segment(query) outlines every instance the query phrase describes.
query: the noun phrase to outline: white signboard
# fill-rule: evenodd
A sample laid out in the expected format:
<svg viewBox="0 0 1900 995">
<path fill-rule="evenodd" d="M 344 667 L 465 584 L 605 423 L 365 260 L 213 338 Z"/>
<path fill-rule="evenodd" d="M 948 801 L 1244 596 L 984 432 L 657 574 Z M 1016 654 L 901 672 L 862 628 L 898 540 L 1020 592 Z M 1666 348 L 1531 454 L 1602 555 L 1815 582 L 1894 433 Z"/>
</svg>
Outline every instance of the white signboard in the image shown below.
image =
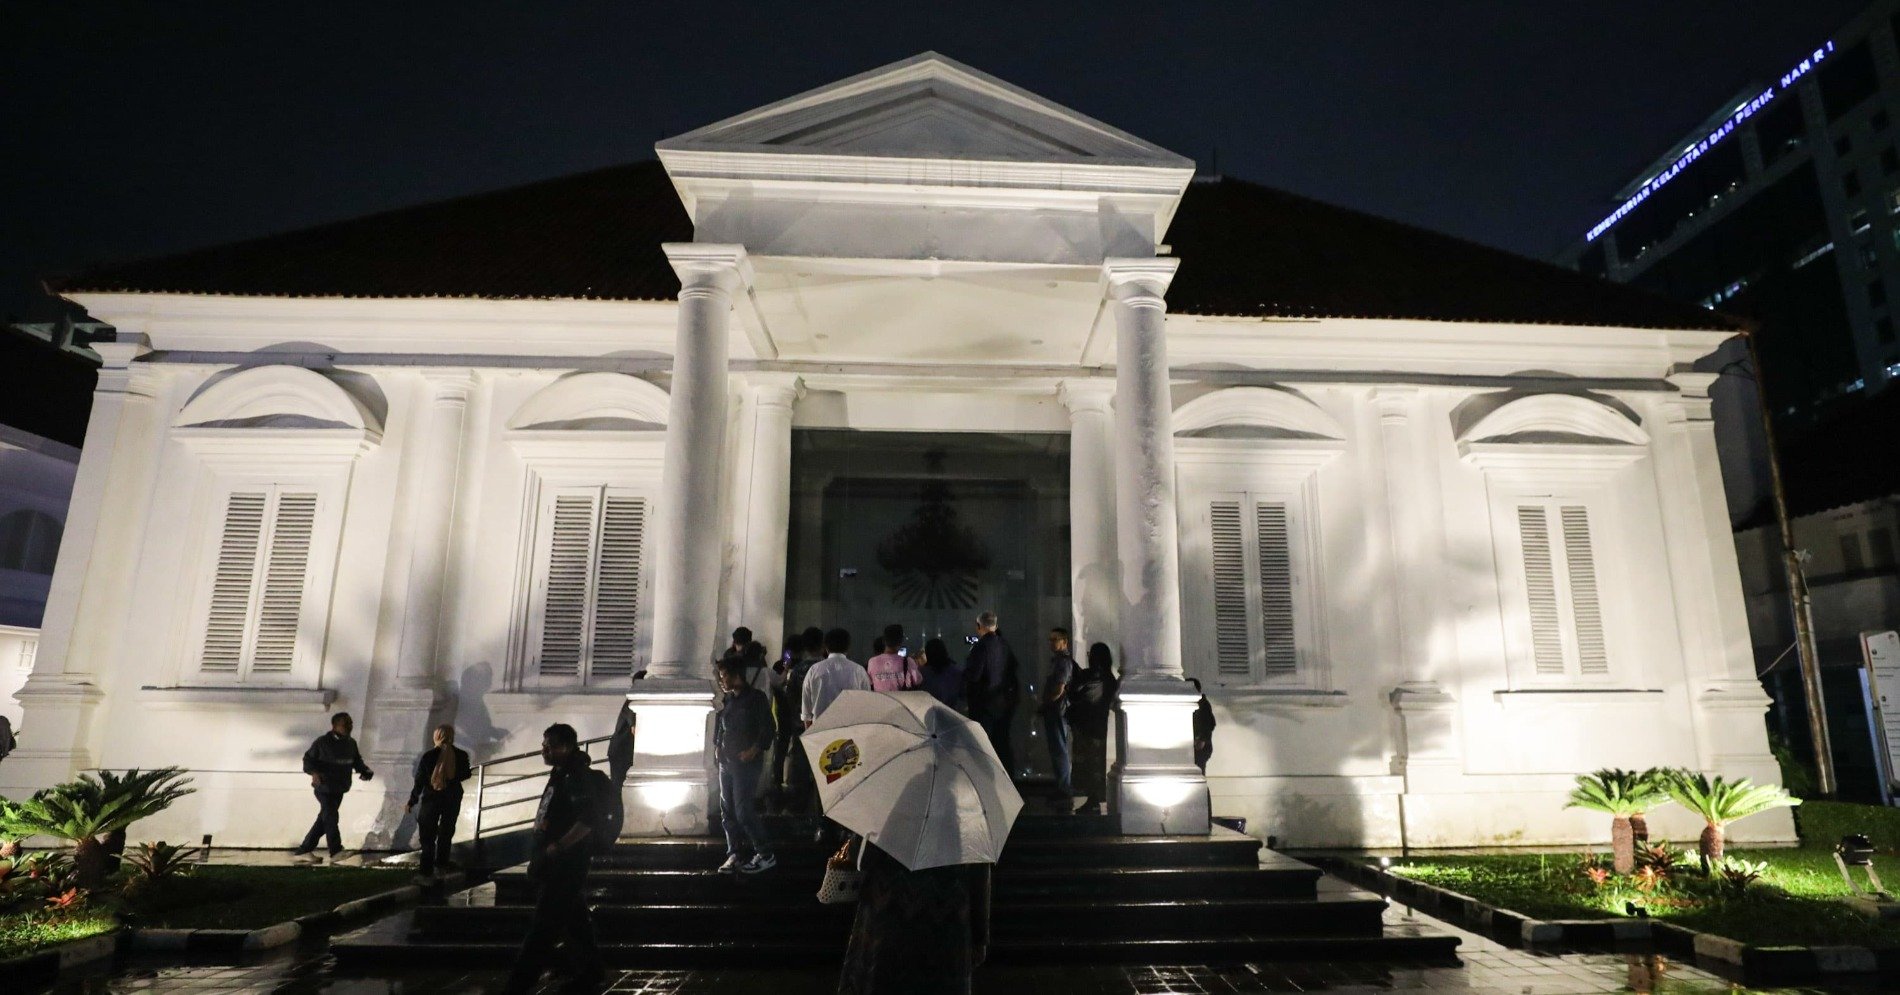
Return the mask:
<svg viewBox="0 0 1900 995">
<path fill-rule="evenodd" d="M 1889 784 L 1893 783 L 1900 768 L 1900 757 L 1895 751 L 1900 748 L 1900 633 L 1892 631 L 1862 633 L 1863 652 L 1874 697 L 1881 739 L 1884 747 L 1882 759 Z"/>
</svg>

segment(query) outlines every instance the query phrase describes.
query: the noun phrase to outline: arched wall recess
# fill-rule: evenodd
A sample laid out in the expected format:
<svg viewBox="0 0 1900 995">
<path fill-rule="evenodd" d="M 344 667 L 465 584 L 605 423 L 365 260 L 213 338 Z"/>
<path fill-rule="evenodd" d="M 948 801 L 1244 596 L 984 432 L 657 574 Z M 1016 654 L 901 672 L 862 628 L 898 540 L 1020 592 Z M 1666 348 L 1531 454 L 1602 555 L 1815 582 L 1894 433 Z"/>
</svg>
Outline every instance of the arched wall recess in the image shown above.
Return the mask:
<svg viewBox="0 0 1900 995">
<path fill-rule="evenodd" d="M 1293 438 L 1341 440 L 1346 434 L 1338 422 L 1312 402 L 1293 392 L 1260 387 L 1230 387 L 1204 395 L 1181 406 L 1172 416 L 1175 435 L 1184 435 L 1218 428 L 1241 427 L 1274 430 Z"/>
<path fill-rule="evenodd" d="M 320 373 L 299 366 L 271 365 L 245 370 L 206 386 L 186 403 L 172 423 L 177 428 L 263 428 L 352 429 L 362 433 L 372 443 L 381 437 L 382 425 L 370 410 L 350 392 Z"/>
<path fill-rule="evenodd" d="M 667 422 L 670 397 L 665 391 L 650 382 L 625 374 L 609 372 L 584 372 L 563 377 L 534 394 L 518 408 L 508 422 L 510 431 L 533 430 L 647 430 L 664 428 Z"/>
<path fill-rule="evenodd" d="M 1628 417 L 1607 405 L 1571 394 L 1552 393 L 1527 396 L 1507 403 L 1482 418 L 1457 437 L 1461 446 L 1473 443 L 1548 440 L 1555 441 L 1646 446 L 1650 440 L 1643 428 Z"/>
</svg>

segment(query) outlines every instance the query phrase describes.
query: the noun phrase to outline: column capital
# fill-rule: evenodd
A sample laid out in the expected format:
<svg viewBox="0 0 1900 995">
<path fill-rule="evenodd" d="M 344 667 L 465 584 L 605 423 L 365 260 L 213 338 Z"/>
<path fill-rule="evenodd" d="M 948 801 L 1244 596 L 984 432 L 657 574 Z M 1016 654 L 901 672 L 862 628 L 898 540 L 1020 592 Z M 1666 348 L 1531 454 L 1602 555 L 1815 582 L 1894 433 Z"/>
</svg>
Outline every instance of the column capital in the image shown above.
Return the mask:
<svg viewBox="0 0 1900 995">
<path fill-rule="evenodd" d="M 1410 417 L 1412 401 L 1420 394 L 1418 388 L 1405 385 L 1384 385 L 1373 388 L 1369 393 L 1369 397 L 1383 424 L 1403 423 Z"/>
<path fill-rule="evenodd" d="M 1058 386 L 1057 397 L 1072 416 L 1089 412 L 1110 413 L 1115 391 L 1115 381 L 1107 378 L 1074 378 L 1061 381 Z"/>
<path fill-rule="evenodd" d="M 429 388 L 431 400 L 439 404 L 465 404 L 478 383 L 473 369 L 454 367 L 423 368 L 419 373 Z"/>
<path fill-rule="evenodd" d="M 1678 372 L 1665 378 L 1678 388 L 1679 394 L 1668 398 L 1665 404 L 1665 419 L 1673 421 L 1675 412 L 1680 412 L 1681 420 L 1689 422 L 1710 422 L 1713 418 L 1712 410 L 1713 404 L 1710 389 L 1720 375 L 1714 373 L 1696 372 Z"/>
<path fill-rule="evenodd" d="M 1111 257 L 1102 262 L 1102 275 L 1106 294 L 1110 299 L 1135 307 L 1152 307 L 1165 309 L 1164 296 L 1179 266 L 1179 260 L 1171 257 Z"/>
<path fill-rule="evenodd" d="M 745 384 L 755 403 L 760 406 L 790 408 L 805 395 L 806 387 L 801 375 L 786 373 L 754 373 L 746 375 Z"/>
<path fill-rule="evenodd" d="M 137 364 L 137 360 L 152 351 L 148 341 L 144 335 L 127 335 L 116 341 L 103 341 L 92 343 L 91 348 L 101 356 L 102 362 L 95 389 L 96 393 L 122 393 L 145 397 L 153 396 L 156 378 L 149 368 Z"/>
<path fill-rule="evenodd" d="M 692 291 L 722 291 L 729 294 L 753 282 L 753 271 L 744 245 L 688 242 L 684 243 L 665 243 L 661 246 L 682 284 L 682 298 Z"/>
</svg>

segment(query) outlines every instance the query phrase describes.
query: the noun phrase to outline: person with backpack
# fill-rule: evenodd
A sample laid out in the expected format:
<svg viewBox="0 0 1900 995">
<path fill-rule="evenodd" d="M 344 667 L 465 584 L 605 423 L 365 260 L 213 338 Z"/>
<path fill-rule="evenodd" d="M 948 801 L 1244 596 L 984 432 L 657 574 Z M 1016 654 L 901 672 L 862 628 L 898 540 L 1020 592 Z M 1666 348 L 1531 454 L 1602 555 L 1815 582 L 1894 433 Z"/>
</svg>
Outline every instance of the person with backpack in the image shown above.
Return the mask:
<svg viewBox="0 0 1900 995">
<path fill-rule="evenodd" d="M 576 990 L 598 986 L 605 973 L 586 899 L 586 879 L 594 852 L 612 844 L 604 795 L 607 774 L 592 769 L 588 756 L 580 750 L 576 730 L 563 722 L 545 729 L 541 751 L 544 762 L 551 768 L 534 819 L 528 876 L 535 889 L 535 903 L 528 930 L 504 990 L 509 995 L 522 995 L 532 989 L 558 947 L 564 948 L 570 966 L 568 987 Z"/>
<path fill-rule="evenodd" d="M 1113 672 L 1112 652 L 1106 644 L 1097 641 L 1088 648 L 1086 666 L 1077 670 L 1068 690 L 1069 709 L 1068 717 L 1073 739 L 1073 786 L 1085 794 L 1085 800 L 1076 811 L 1099 815 L 1107 800 L 1107 772 L 1106 768 L 1108 721 L 1115 704 L 1118 682 Z"/>
<path fill-rule="evenodd" d="M 420 839 L 420 883 L 433 884 L 436 867 L 451 870 L 451 849 L 453 836 L 463 797 L 462 783 L 472 775 L 469 755 L 454 745 L 454 726 L 444 723 L 433 731 L 434 747 L 420 755 L 415 766 L 412 789 L 404 813 L 415 812 Z"/>
<path fill-rule="evenodd" d="M 776 859 L 767 842 L 763 825 L 754 802 L 763 763 L 777 735 L 765 693 L 747 684 L 743 661 L 728 659 L 721 662 L 717 672 L 725 697 L 724 707 L 715 715 L 714 752 L 718 770 L 722 824 L 728 848 L 726 861 L 718 868 L 720 873 L 757 874 L 775 867 Z"/>
<path fill-rule="evenodd" d="M 815 626 L 806 628 L 793 643 L 797 652 L 783 661 L 784 679 L 779 685 L 779 698 L 777 703 L 778 731 L 774 763 L 778 776 L 782 777 L 781 810 L 786 814 L 806 814 L 816 799 L 815 784 L 804 751 L 798 747 L 797 738 L 803 727 L 801 722 L 804 688 L 810 669 L 825 656 L 823 630 Z"/>
<path fill-rule="evenodd" d="M 922 675 L 918 661 L 912 659 L 905 645 L 905 632 L 900 624 L 889 624 L 883 630 L 883 652 L 868 659 L 866 667 L 873 691 L 890 692 L 916 689 L 920 684 Z"/>
</svg>

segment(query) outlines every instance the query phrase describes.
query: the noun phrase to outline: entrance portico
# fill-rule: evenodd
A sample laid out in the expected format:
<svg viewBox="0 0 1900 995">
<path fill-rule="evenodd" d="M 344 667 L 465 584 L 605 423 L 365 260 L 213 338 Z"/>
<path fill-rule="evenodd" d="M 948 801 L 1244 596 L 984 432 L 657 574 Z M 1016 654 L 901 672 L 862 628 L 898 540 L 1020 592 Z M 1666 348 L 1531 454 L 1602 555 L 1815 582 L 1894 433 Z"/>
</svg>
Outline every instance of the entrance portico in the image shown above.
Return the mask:
<svg viewBox="0 0 1900 995">
<path fill-rule="evenodd" d="M 800 424 L 948 432 L 1034 428 L 1008 417 L 1015 407 L 1081 430 L 1069 498 L 1073 610 L 1060 622 L 1090 640 L 1116 640 L 1130 733 L 1119 803 L 1138 831 L 1206 832 L 1206 786 L 1193 762 L 1189 720 L 1197 697 L 1182 678 L 1169 388 L 1163 296 L 1175 265 L 1156 244 L 1193 172 L 1191 162 L 943 58 L 926 55 L 659 143 L 657 149 L 695 224 L 695 242 L 666 247 L 682 283 L 660 515 L 654 540 L 654 643 L 649 675 L 630 695 L 642 723 L 628 795 L 629 832 L 675 831 L 705 819 L 704 721 L 713 704 L 702 663 L 722 627 L 745 623 L 774 640 L 784 630 L 790 431 Z M 729 404 L 728 351 L 748 352 L 769 369 Z M 719 606 L 720 560 L 706 554 L 716 536 L 731 537 L 737 596 Z M 1041 632 L 1011 631 L 1035 681 Z M 727 452 L 728 424 L 737 422 L 749 451 Z M 821 374 L 770 374 L 772 364 Z"/>
</svg>

